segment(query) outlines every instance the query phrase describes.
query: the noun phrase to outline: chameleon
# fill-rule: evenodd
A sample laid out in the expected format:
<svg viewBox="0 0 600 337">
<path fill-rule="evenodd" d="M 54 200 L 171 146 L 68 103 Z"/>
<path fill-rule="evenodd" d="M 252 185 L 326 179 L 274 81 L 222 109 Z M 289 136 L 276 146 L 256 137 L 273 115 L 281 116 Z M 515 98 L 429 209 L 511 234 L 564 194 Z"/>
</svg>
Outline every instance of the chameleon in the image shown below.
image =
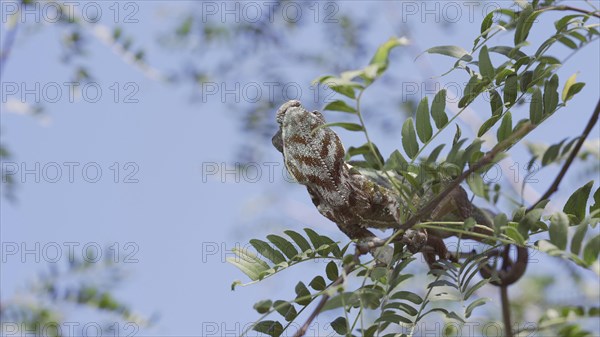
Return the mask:
<svg viewBox="0 0 600 337">
<path fill-rule="evenodd" d="M 298 100 L 291 100 L 280 106 L 275 115 L 279 128 L 272 140 L 273 145 L 283 156 L 286 169 L 295 180 L 306 187 L 313 203 L 321 214 L 336 224 L 340 230 L 353 240 L 372 241 L 381 240 L 368 229 L 395 229 L 401 224 L 401 212 L 408 207 L 387 184 L 382 184 L 381 180 L 365 174 L 345 161 L 345 150 L 340 138 L 333 130 L 325 126 L 326 120 L 320 111 L 307 111 Z M 471 203 L 465 190 L 460 186 L 450 192 L 446 198 L 431 212 L 430 219 L 441 220 L 449 217 L 463 221 L 470 217 L 490 229 L 476 228 L 475 233 L 494 234 L 491 218 L 487 212 L 476 207 Z M 416 230 L 408 229 L 401 240 L 412 253 L 422 252 L 431 269 L 438 258 L 456 261 L 456 257 L 449 253 L 443 241 L 451 233 L 439 230 Z M 420 202 L 416 196 L 413 205 Z"/>
</svg>

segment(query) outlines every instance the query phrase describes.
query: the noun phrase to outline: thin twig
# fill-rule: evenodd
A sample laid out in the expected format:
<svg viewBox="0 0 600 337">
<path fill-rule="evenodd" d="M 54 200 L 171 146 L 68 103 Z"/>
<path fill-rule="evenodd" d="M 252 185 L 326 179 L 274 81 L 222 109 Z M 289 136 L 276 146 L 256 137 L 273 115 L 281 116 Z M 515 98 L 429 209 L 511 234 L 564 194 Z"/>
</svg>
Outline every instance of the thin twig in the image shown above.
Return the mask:
<svg viewBox="0 0 600 337">
<path fill-rule="evenodd" d="M 306 321 L 296 333 L 293 337 L 302 337 L 306 332 L 314 320 L 319 314 L 322 310 L 330 297 L 326 292 L 322 297 L 320 301 Z M 356 267 L 359 263 L 359 257 L 367 253 L 357 245 L 357 248 L 354 255 L 354 263 L 348 263 L 344 268 L 344 272 L 329 286 L 332 287 L 337 286 L 343 282 L 346 275 L 350 274 Z"/>
<path fill-rule="evenodd" d="M 502 286 L 500 288 L 501 298 L 502 310 L 504 325 L 504 336 L 509 337 L 513 337 L 512 324 L 511 322 L 509 301 L 508 294 L 508 286 Z"/>
<path fill-rule="evenodd" d="M 541 10 L 547 10 L 568 11 L 573 11 L 586 14 L 600 18 L 600 13 L 597 12 L 599 11 L 590 11 L 583 9 L 572 7 L 570 6 L 561 5 L 557 6 L 554 6 L 541 8 Z"/>
<path fill-rule="evenodd" d="M 574 148 L 569 155 L 557 177 L 554 180 L 552 184 L 548 189 L 542 196 L 539 201 L 531 206 L 527 211 L 530 211 L 540 202 L 549 198 L 552 194 L 558 190 L 559 185 L 579 152 L 583 144 L 594 126 L 598 121 L 600 113 L 600 100 L 599 100 L 592 115 L 589 120 L 582 134 L 578 140 Z"/>
<path fill-rule="evenodd" d="M 5 35 L 4 40 L 4 44 L 2 45 L 2 49 L 0 55 L 0 79 L 6 71 L 5 67 L 14 43 L 18 30 L 18 22 L 16 22 L 13 27 L 9 28 Z"/>
<path fill-rule="evenodd" d="M 319 303 L 315 309 L 311 314 L 307 320 L 303 325 L 296 333 L 293 337 L 299 337 L 304 336 L 308 328 L 314 319 L 316 318 L 327 302 L 329 298 L 329 295 L 325 294 L 324 294 Z M 334 284 L 331 285 L 335 285 L 335 282 Z"/>
</svg>

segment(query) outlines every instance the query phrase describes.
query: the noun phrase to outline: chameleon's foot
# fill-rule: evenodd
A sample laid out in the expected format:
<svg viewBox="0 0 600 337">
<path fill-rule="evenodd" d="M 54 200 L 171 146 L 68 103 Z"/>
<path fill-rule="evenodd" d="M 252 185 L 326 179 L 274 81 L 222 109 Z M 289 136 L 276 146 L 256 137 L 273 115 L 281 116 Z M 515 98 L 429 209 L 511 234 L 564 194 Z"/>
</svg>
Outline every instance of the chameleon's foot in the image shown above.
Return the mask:
<svg viewBox="0 0 600 337">
<path fill-rule="evenodd" d="M 365 238 L 358 241 L 356 245 L 356 249 L 362 254 L 370 253 L 375 259 L 378 265 L 386 266 L 390 264 L 392 260 L 393 256 L 393 248 L 390 246 L 385 244 L 386 241 L 380 238 L 372 236 L 374 237 Z"/>
<path fill-rule="evenodd" d="M 385 245 L 385 240 L 379 238 L 374 236 L 370 237 L 369 237 L 361 239 L 357 242 L 356 247 L 361 253 L 361 254 L 365 254 L 369 252 L 374 252 L 375 250 L 376 249 Z"/>
<path fill-rule="evenodd" d="M 409 229 L 402 235 L 401 241 L 407 248 L 411 253 L 415 254 L 421 251 L 426 244 L 428 237 L 426 231 L 421 231 Z"/>
</svg>

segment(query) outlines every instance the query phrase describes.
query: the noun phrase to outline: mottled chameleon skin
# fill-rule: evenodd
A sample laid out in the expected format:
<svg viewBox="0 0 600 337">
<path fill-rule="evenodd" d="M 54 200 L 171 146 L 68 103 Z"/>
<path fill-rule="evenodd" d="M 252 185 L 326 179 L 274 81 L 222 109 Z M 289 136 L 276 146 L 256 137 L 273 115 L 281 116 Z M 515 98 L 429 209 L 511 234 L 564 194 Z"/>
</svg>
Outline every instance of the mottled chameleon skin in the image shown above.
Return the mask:
<svg viewBox="0 0 600 337">
<path fill-rule="evenodd" d="M 321 214 L 337 224 L 340 229 L 352 239 L 376 241 L 380 240 L 366 228 L 395 228 L 400 222 L 399 217 L 401 205 L 393 192 L 363 175 L 344 161 L 345 150 L 337 134 L 328 127 L 320 127 L 326 123 L 321 113 L 317 111 L 310 112 L 303 108 L 300 102 L 294 100 L 285 103 L 278 109 L 276 118 L 280 128 L 272 139 L 273 144 L 278 151 L 282 153 L 287 170 L 299 183 L 305 185 L 313 202 Z M 426 218 L 433 220 L 454 220 L 463 221 L 469 217 L 473 217 L 477 223 L 487 227 L 477 227 L 472 231 L 482 234 L 493 234 L 493 224 L 490 212 L 477 208 L 471 203 L 465 190 L 459 186 L 450 192 Z M 420 250 L 431 268 L 435 268 L 436 255 L 443 259 L 456 261 L 456 257 L 449 253 L 443 241 L 451 232 L 441 230 L 419 231 L 409 229 L 403 234 L 402 241 L 413 254 Z M 524 273 L 528 258 L 527 248 L 517 247 L 519 258 L 510 272 L 502 271 L 502 284 L 508 285 L 519 279 Z M 413 195 L 413 205 L 418 205 L 433 196 L 434 192 L 431 190 L 424 196 Z M 466 234 L 462 237 L 483 241 Z M 489 266 L 486 266 L 486 277 L 490 277 Z"/>
<path fill-rule="evenodd" d="M 401 206 L 395 193 L 355 169 L 344 160 L 345 150 L 337 134 L 328 127 L 320 127 L 326 123 L 322 114 L 317 111 L 310 112 L 302 107 L 299 101 L 293 100 L 285 103 L 278 109 L 276 119 L 280 127 L 272 140 L 273 144 L 283 155 L 287 170 L 299 183 L 305 185 L 313 202 L 321 214 L 337 224 L 340 229 L 352 239 L 376 238 L 367 228 L 375 228 L 384 229 L 397 227 L 400 222 L 399 215 Z M 476 213 L 463 188 L 457 188 L 433 210 L 430 219 L 463 220 Z M 430 236 L 423 231 L 414 231 L 409 229 L 403 236 L 402 241 L 407 244 L 407 248 L 414 253 L 421 250 L 425 244 L 437 247 L 437 255 L 446 258 L 448 253 L 441 239 L 449 236 L 453 233 L 434 230 Z M 413 206 L 417 206 L 428 198 L 414 195 Z M 432 254 L 425 256 L 430 264 L 436 260 Z"/>
<path fill-rule="evenodd" d="M 280 128 L 273 138 L 273 144 L 283 155 L 287 170 L 299 183 L 306 186 L 313 202 L 321 214 L 337 224 L 340 229 L 352 239 L 375 237 L 367 228 L 394 228 L 399 224 L 398 213 L 399 205 L 394 194 L 389 190 L 369 180 L 344 161 L 345 150 L 337 134 L 328 127 L 318 128 L 326 123 L 321 113 L 317 111 L 308 112 L 299 101 L 292 100 L 283 104 L 278 110 L 276 118 Z"/>
</svg>

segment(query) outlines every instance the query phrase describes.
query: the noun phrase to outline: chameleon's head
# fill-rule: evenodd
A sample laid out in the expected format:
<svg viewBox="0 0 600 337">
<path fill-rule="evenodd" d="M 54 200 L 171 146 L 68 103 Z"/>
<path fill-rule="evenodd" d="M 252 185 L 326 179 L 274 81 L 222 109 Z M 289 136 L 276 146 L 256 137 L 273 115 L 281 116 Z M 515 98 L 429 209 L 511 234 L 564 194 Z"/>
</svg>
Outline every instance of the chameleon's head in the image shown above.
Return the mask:
<svg viewBox="0 0 600 337">
<path fill-rule="evenodd" d="M 326 123 L 323 116 L 320 112 L 316 111 L 309 112 L 303 107 L 299 101 L 295 100 L 290 100 L 282 105 L 278 110 L 276 116 L 276 120 L 283 130 L 292 127 L 298 130 L 312 131 L 315 128 Z"/>
</svg>

